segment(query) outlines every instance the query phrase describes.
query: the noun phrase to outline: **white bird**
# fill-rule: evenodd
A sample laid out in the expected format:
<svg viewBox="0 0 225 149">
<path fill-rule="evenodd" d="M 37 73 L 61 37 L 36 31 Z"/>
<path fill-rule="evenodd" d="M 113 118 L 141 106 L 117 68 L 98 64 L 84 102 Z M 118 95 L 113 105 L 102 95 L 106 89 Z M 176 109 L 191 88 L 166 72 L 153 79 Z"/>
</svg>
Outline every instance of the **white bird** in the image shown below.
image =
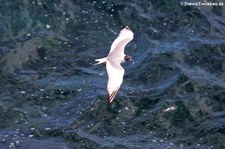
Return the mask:
<svg viewBox="0 0 225 149">
<path fill-rule="evenodd" d="M 104 64 L 106 64 L 106 67 L 108 75 L 108 82 L 107 86 L 108 96 L 108 102 L 110 105 L 113 101 L 123 81 L 124 72 L 125 72 L 121 64 L 122 63 L 126 61 L 130 61 L 134 63 L 131 57 L 132 56 L 126 55 L 124 53 L 124 49 L 127 44 L 133 39 L 133 35 L 134 35 L 130 28 L 127 25 L 125 28 L 121 30 L 119 35 L 113 42 L 109 53 L 107 57 L 103 58 L 97 59 L 95 61 L 99 62 L 93 65 Z"/>
</svg>

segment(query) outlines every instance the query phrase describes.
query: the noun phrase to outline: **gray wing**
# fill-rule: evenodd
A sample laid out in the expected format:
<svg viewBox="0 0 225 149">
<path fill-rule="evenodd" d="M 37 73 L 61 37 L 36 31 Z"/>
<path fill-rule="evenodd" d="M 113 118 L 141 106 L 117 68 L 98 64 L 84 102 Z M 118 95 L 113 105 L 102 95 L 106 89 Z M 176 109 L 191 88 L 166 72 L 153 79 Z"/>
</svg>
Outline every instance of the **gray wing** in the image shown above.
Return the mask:
<svg viewBox="0 0 225 149">
<path fill-rule="evenodd" d="M 108 61 L 106 65 L 106 67 L 108 75 L 108 82 L 107 86 L 108 96 L 108 102 L 109 104 L 112 103 L 123 81 L 124 72 L 125 72 L 123 68 L 120 64 L 121 63 L 117 63 L 109 61 Z"/>
</svg>

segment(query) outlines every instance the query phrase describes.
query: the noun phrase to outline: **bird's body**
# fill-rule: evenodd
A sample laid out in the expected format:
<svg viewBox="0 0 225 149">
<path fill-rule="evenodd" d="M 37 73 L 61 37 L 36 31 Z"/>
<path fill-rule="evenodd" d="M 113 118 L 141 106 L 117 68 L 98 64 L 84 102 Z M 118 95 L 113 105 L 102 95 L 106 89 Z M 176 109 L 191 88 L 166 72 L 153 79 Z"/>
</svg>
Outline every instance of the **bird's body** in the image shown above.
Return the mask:
<svg viewBox="0 0 225 149">
<path fill-rule="evenodd" d="M 110 52 L 109 53 L 107 57 L 99 59 L 94 60 L 99 62 L 94 65 L 105 63 L 106 63 L 106 67 L 108 75 L 108 82 L 107 86 L 108 96 L 108 103 L 111 104 L 115 97 L 123 81 L 124 72 L 126 72 L 120 64 L 126 61 L 132 61 L 131 57 L 127 55 L 124 54 L 124 49 L 127 44 L 133 39 L 133 33 L 127 25 L 123 30 L 121 30 L 119 35 L 114 41 L 111 46 Z"/>
</svg>

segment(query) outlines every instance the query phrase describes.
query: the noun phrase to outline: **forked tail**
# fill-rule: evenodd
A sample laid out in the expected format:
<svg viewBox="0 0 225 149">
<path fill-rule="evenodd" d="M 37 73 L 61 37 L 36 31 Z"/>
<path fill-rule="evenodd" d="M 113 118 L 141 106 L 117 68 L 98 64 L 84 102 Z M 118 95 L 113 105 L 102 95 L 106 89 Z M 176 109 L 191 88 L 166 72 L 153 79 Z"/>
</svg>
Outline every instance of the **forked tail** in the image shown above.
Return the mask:
<svg viewBox="0 0 225 149">
<path fill-rule="evenodd" d="M 108 61 L 107 60 L 106 58 L 101 58 L 99 59 L 95 59 L 95 61 L 99 62 L 97 63 L 96 63 L 93 65 L 104 64 Z"/>
</svg>

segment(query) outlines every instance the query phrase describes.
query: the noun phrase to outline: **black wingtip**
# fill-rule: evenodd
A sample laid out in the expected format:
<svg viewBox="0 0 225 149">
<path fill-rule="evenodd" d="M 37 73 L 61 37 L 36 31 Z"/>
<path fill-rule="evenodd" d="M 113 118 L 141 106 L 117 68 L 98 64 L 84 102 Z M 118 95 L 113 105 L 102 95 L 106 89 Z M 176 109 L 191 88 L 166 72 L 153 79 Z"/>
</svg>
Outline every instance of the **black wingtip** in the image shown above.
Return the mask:
<svg viewBox="0 0 225 149">
<path fill-rule="evenodd" d="M 111 95 L 109 93 L 108 96 L 107 100 L 109 105 L 111 105 L 113 102 L 117 94 L 118 90 L 114 91 Z"/>
<path fill-rule="evenodd" d="M 125 24 L 121 26 L 123 27 L 121 28 L 126 28 L 127 30 L 131 30 L 129 26 Z"/>
<path fill-rule="evenodd" d="M 128 30 L 132 30 L 127 26 L 124 27 Z"/>
</svg>

